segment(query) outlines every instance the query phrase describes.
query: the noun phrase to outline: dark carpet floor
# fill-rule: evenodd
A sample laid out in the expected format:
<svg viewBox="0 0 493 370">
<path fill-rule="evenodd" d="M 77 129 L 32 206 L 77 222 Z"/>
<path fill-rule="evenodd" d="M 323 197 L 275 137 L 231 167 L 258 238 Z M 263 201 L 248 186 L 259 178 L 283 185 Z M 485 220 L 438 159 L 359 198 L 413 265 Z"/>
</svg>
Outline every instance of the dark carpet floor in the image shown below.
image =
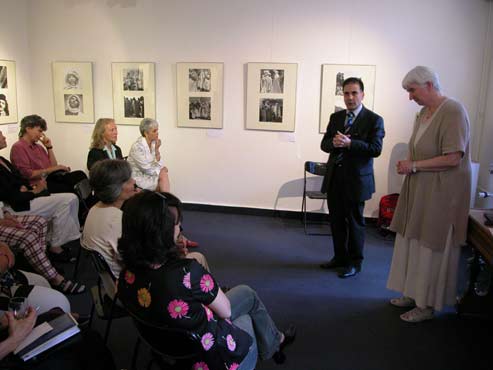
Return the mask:
<svg viewBox="0 0 493 370">
<path fill-rule="evenodd" d="M 298 328 L 297 341 L 287 350 L 287 362 L 280 366 L 271 361 L 259 362 L 257 370 L 277 369 L 292 370 L 436 370 L 493 369 L 492 362 L 488 354 L 493 341 L 493 323 L 478 318 L 458 317 L 452 307 L 439 314 L 436 319 L 419 324 L 404 323 L 399 318 L 399 314 L 405 311 L 391 306 L 387 301 L 399 294 L 385 289 L 393 248 L 393 238 L 381 236 L 373 226 L 368 227 L 363 271 L 355 277 L 343 280 L 338 278 L 335 272 L 321 270 L 318 265 L 329 258 L 332 249 L 331 238 L 327 236 L 306 236 L 299 220 L 189 211 L 185 215 L 184 227 L 187 237 L 200 243 L 198 250 L 207 256 L 212 272 L 221 285 L 232 286 L 245 283 L 257 291 L 281 330 L 293 322 Z M 114 321 L 108 343 L 119 369 L 129 369 L 136 333 L 129 318 Z M 95 285 L 96 277 L 89 258 L 82 257 L 79 278 L 91 285 Z M 87 293 L 70 298 L 74 311 L 89 313 L 91 300 Z M 461 266 L 461 291 L 465 285 L 467 249 L 464 250 Z M 105 321 L 96 320 L 93 326 L 103 334 Z M 142 355 L 139 367 L 144 369 L 146 354 Z M 315 227 L 312 231 L 329 231 Z"/>
</svg>

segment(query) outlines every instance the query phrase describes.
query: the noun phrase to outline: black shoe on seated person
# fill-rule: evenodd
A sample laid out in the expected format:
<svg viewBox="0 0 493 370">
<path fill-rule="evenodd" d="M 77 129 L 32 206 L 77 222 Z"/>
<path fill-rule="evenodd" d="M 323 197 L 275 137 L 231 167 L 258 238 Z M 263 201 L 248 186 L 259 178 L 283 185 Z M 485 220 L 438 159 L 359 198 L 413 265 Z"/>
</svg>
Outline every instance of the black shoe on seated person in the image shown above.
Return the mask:
<svg viewBox="0 0 493 370">
<path fill-rule="evenodd" d="M 284 351 L 285 348 L 290 345 L 295 341 L 296 337 L 296 328 L 293 324 L 289 326 L 287 330 L 283 332 L 284 336 L 284 340 L 283 341 L 280 345 L 279 351 L 275 352 L 273 356 L 273 359 L 276 364 L 282 364 L 285 362 L 286 358 Z"/>
</svg>

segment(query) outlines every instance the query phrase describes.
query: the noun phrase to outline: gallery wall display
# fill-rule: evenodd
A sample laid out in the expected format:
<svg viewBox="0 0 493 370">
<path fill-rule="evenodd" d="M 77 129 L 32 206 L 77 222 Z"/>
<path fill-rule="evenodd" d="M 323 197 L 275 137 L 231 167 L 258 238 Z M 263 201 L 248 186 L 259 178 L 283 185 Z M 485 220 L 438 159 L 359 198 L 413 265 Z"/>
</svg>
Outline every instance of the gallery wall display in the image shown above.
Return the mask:
<svg viewBox="0 0 493 370">
<path fill-rule="evenodd" d="M 177 127 L 208 128 L 223 128 L 223 63 L 177 63 Z"/>
<path fill-rule="evenodd" d="M 87 123 L 94 123 L 94 117 L 93 78 L 91 62 L 52 62 L 53 85 L 55 112 L 55 121 L 60 122 Z"/>
<path fill-rule="evenodd" d="M 155 63 L 112 63 L 113 93 L 114 118 L 117 124 L 139 125 L 143 118 L 156 118 L 155 99 Z"/>
<path fill-rule="evenodd" d="M 331 114 L 340 110 L 346 109 L 344 101 L 342 84 L 345 79 L 351 77 L 358 77 L 364 82 L 364 91 L 365 95 L 363 101 L 364 106 L 373 110 L 376 68 L 374 65 L 353 65 L 331 64 L 322 64 L 322 83 L 321 100 L 319 130 L 320 133 L 325 133 L 329 120 Z"/>
<path fill-rule="evenodd" d="M 296 96 L 297 72 L 298 65 L 294 63 L 280 64 L 282 63 L 248 63 L 247 68 L 247 92 L 246 125 L 246 129 L 281 131 L 295 131 L 295 118 Z"/>
<path fill-rule="evenodd" d="M 0 60 L 0 124 L 15 123 L 18 121 L 17 110 L 16 77 L 16 65 L 14 61 Z"/>
</svg>

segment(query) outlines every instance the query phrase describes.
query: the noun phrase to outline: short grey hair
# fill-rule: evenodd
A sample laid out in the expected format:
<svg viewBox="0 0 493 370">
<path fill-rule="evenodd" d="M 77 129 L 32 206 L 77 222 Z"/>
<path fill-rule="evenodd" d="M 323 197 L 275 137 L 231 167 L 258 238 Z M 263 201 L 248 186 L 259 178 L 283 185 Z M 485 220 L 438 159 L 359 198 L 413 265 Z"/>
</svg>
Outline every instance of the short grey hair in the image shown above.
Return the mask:
<svg viewBox="0 0 493 370">
<path fill-rule="evenodd" d="M 89 175 L 90 184 L 94 191 L 96 197 L 102 202 L 106 204 L 110 204 L 116 201 L 122 192 L 123 184 L 131 179 L 132 171 L 128 162 L 124 160 L 114 159 L 106 159 L 97 162 L 91 169 Z"/>
<path fill-rule="evenodd" d="M 144 118 L 141 122 L 139 127 L 141 135 L 144 136 L 146 135 L 144 134 L 154 128 L 157 128 L 159 125 L 157 121 L 153 119 L 149 118 Z"/>
<path fill-rule="evenodd" d="M 441 88 L 440 85 L 438 74 L 430 68 L 425 66 L 417 66 L 409 71 L 404 78 L 402 82 L 402 87 L 407 90 L 411 84 L 415 84 L 422 85 L 426 84 L 426 82 L 431 82 L 435 90 L 440 91 Z"/>
</svg>

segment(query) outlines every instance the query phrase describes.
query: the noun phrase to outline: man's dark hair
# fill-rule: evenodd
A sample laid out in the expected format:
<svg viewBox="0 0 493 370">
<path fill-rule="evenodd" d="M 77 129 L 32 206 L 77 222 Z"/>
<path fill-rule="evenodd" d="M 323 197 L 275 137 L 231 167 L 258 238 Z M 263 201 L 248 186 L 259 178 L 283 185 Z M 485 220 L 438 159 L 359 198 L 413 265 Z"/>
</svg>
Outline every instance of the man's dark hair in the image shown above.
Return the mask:
<svg viewBox="0 0 493 370">
<path fill-rule="evenodd" d="M 361 91 L 364 92 L 364 86 L 363 82 L 360 78 L 354 77 L 350 77 L 346 79 L 345 79 L 343 83 L 343 89 L 346 85 L 351 84 L 359 84 Z"/>
</svg>

